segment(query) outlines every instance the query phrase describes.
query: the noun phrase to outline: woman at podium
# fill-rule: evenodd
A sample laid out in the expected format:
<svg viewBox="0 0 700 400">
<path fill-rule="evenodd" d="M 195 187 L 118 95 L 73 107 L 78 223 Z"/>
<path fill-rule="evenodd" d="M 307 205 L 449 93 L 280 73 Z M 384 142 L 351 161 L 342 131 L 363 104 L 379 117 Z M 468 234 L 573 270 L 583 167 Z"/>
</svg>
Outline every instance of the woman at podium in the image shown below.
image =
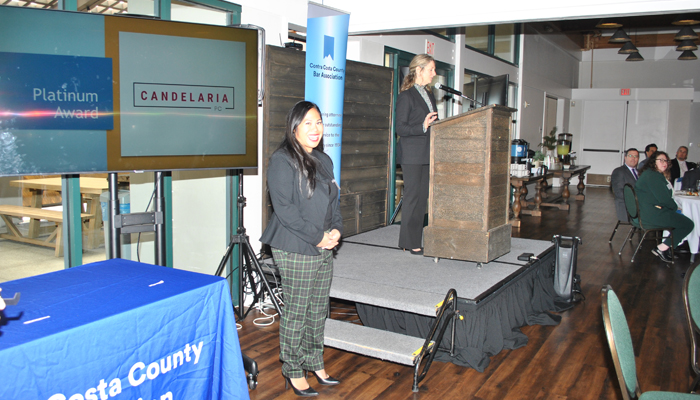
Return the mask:
<svg viewBox="0 0 700 400">
<path fill-rule="evenodd" d="M 333 269 L 333 250 L 338 244 L 342 231 L 342 219 L 339 208 L 339 188 L 334 178 L 332 160 L 323 151 L 323 123 L 321 113 L 317 105 L 306 100 L 296 104 L 288 113 L 284 141 L 270 158 L 267 174 L 267 180 L 273 211 L 270 221 L 260 241 L 271 246 L 274 259 L 280 272 L 285 305 L 280 324 L 280 358 L 283 362 L 282 374 L 298 396 L 314 396 L 318 394 L 307 382 L 304 371 L 311 371 L 321 385 L 337 385 L 339 381 L 326 374 L 323 359 L 324 326 L 329 304 L 329 295 Z"/>
<path fill-rule="evenodd" d="M 397 161 L 401 166 L 403 174 L 404 188 L 401 222 L 399 241 L 399 247 L 410 250 L 411 254 L 423 255 L 422 236 L 429 189 L 430 133 L 430 124 L 437 119 L 437 110 L 435 97 L 428 86 L 436 75 L 434 58 L 428 55 L 421 54 L 414 57 L 409 66 L 409 72 L 404 78 L 396 104 L 396 132 L 398 136 L 397 155 Z"/>
</svg>

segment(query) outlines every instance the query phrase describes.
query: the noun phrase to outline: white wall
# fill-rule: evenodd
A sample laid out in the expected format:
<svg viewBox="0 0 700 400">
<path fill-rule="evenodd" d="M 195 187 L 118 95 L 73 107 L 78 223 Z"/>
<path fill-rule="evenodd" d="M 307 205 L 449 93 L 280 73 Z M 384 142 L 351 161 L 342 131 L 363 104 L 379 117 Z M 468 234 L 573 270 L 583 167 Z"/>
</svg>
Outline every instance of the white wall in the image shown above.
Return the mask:
<svg viewBox="0 0 700 400">
<path fill-rule="evenodd" d="M 581 54 L 572 41 L 560 34 L 542 35 L 528 28 L 521 37 L 523 41 L 521 95 L 519 106 L 519 137 L 529 142 L 532 149 L 537 150 L 542 139 L 544 123 L 544 103 L 547 95 L 558 99 L 557 116 L 558 132 L 572 132 L 569 122 L 569 107 L 572 89 L 576 88 L 579 75 L 579 66 Z"/>
<path fill-rule="evenodd" d="M 617 49 L 601 49 L 583 52 L 579 76 L 580 89 L 592 87 L 596 89 L 611 88 L 616 92 L 621 88 L 689 88 L 693 90 L 695 100 L 691 105 L 686 102 L 684 106 L 674 105 L 670 110 L 675 113 L 689 113 L 689 120 L 685 119 L 681 122 L 675 117 L 671 123 L 669 133 L 674 136 L 669 137 L 668 150 L 673 157 L 676 149 L 681 145 L 689 146 L 689 160 L 700 160 L 700 103 L 700 61 L 690 61 L 676 60 L 680 54 L 674 47 L 646 48 L 642 47 L 639 52 L 646 60 L 637 62 L 625 62 L 626 56 L 617 54 Z M 591 64 L 593 68 L 591 79 Z"/>
<path fill-rule="evenodd" d="M 367 0 L 320 0 L 325 5 L 351 13 L 350 29 L 351 33 L 371 33 L 444 27 L 535 21 L 590 18 L 614 15 L 636 15 L 670 13 L 676 11 L 699 10 L 697 0 L 569 0 L 565 1 L 545 0 L 491 2 L 466 2 L 462 0 L 444 0 L 439 3 L 439 9 L 426 2 L 403 2 Z"/>
</svg>

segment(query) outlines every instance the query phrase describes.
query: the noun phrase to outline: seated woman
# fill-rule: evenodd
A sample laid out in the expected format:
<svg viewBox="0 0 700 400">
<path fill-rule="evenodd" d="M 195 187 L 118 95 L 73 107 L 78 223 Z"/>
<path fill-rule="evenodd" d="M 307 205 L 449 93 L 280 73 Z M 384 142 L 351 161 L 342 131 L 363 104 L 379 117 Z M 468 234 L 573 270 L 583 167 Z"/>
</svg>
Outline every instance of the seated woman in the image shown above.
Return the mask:
<svg viewBox="0 0 700 400">
<path fill-rule="evenodd" d="M 670 160 L 666 152 L 658 151 L 651 155 L 645 164 L 635 185 L 643 224 L 647 228 L 673 227 L 673 244 L 668 237 L 651 252 L 665 262 L 669 263 L 673 261 L 669 249 L 671 245 L 675 249 L 694 228 L 694 223 L 689 218 L 678 212 L 678 207 L 673 198 L 673 187 L 668 180 L 670 176 L 669 166 Z"/>
</svg>

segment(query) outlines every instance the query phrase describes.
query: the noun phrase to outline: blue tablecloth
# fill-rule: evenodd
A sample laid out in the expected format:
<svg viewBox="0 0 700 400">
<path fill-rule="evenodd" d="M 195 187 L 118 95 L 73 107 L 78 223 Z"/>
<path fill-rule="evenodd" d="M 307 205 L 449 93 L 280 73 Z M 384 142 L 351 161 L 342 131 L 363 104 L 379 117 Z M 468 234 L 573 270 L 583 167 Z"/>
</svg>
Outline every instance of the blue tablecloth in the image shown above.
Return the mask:
<svg viewBox="0 0 700 400">
<path fill-rule="evenodd" d="M 88 400 L 123 399 L 144 400 L 249 399 L 228 285 L 223 278 L 124 260 L 115 259 L 1 284 L 3 297 L 12 297 L 15 292 L 21 292 L 20 304 L 6 307 L 4 320 L 0 321 L 0 399 Z"/>
</svg>

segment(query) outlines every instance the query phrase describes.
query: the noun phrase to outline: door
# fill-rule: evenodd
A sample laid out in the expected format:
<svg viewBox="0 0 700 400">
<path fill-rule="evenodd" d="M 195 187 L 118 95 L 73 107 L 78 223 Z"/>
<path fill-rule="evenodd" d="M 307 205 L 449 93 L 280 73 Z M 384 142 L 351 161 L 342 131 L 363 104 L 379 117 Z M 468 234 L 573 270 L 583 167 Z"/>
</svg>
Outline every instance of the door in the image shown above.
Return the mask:
<svg viewBox="0 0 700 400">
<path fill-rule="evenodd" d="M 586 101 L 584 105 L 582 131 L 582 153 L 578 159 L 578 165 L 592 165 L 589 174 L 598 174 L 609 175 L 613 169 L 621 165 L 621 150 L 624 146 L 623 142 L 625 130 L 626 102 L 620 101 Z"/>
<path fill-rule="evenodd" d="M 659 149 L 667 152 L 671 158 L 675 158 L 675 153 L 676 149 L 667 149 L 668 117 L 668 112 L 669 102 L 664 100 L 658 101 L 630 101 L 628 105 L 626 134 L 624 148 L 636 147 L 640 152 L 640 156 L 644 152 L 644 148 L 651 143 L 655 143 Z M 643 154 L 641 159 L 644 159 Z"/>
</svg>

